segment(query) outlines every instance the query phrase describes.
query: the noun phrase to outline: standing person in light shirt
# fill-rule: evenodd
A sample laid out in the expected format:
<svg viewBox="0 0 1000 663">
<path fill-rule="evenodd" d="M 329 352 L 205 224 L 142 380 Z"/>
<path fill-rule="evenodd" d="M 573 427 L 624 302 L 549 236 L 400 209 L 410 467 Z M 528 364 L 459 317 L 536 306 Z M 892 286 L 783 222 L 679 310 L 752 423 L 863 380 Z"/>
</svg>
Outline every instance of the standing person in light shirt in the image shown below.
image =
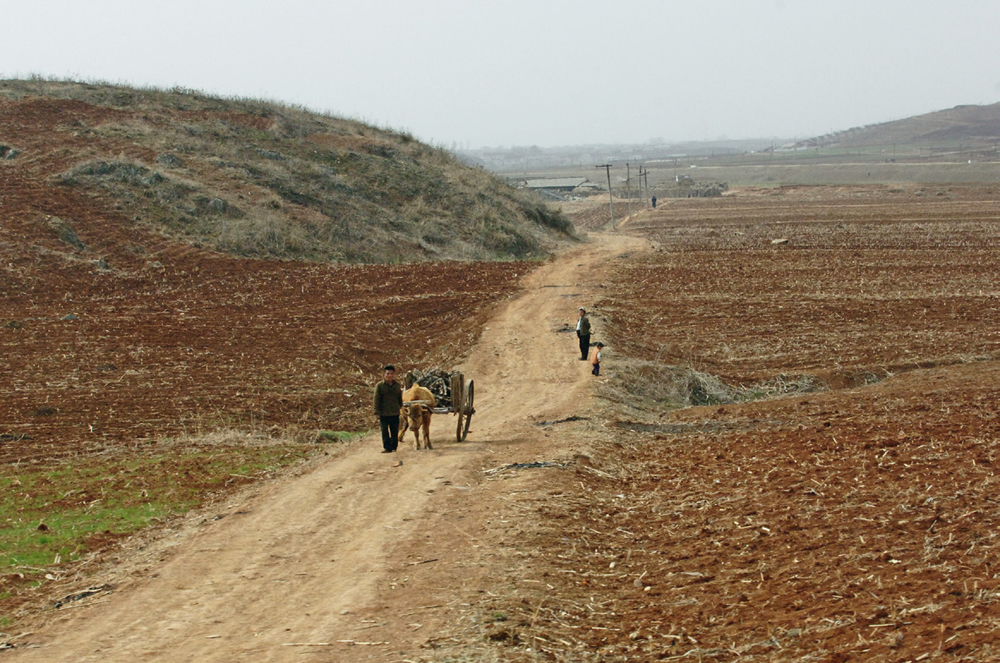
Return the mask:
<svg viewBox="0 0 1000 663">
<path fill-rule="evenodd" d="M 578 310 L 579 317 L 576 328 L 576 332 L 579 340 L 579 345 L 581 360 L 586 361 L 588 357 L 591 333 L 591 327 L 589 319 L 586 314 L 586 310 L 581 306 Z"/>
</svg>

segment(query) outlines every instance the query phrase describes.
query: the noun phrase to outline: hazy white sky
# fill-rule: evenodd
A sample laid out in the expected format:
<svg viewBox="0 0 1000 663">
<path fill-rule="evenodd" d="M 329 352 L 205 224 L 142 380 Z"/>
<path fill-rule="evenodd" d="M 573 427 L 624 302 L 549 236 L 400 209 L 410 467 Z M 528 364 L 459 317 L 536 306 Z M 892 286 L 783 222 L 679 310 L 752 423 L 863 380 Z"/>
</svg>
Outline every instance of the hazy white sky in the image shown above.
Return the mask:
<svg viewBox="0 0 1000 663">
<path fill-rule="evenodd" d="M 158 3 L 129 0 L 2 0 L 4 32 L 0 42 L 0 77 L 46 76 L 198 89 L 217 94 L 270 98 L 409 131 L 422 140 L 462 147 L 642 142 L 657 136 L 675 140 L 807 136 L 967 104 L 1000 102 L 1000 3 L 996 0 L 507 0 L 172 0 Z"/>
</svg>

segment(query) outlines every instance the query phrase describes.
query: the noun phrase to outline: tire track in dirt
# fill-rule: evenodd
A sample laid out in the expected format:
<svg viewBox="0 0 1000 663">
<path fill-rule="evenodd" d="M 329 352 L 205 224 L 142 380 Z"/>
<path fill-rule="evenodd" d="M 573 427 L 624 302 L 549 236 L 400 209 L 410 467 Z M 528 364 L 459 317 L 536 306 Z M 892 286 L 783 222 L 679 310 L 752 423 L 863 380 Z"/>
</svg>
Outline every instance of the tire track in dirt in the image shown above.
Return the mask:
<svg viewBox="0 0 1000 663">
<path fill-rule="evenodd" d="M 48 614 L 48 621 L 6 655 L 9 661 L 299 661 L 308 651 L 330 661 L 414 659 L 452 626 L 460 605 L 490 588 L 481 586 L 497 552 L 484 545 L 489 514 L 496 511 L 500 488 L 483 480 L 481 468 L 567 455 L 573 451 L 573 435 L 548 438 L 534 423 L 571 416 L 587 409 L 591 382 L 587 365 L 576 358 L 576 338 L 558 330 L 573 320 L 576 307 L 597 300 L 605 268 L 616 257 L 645 245 L 635 238 L 609 235 L 564 253 L 525 278 L 523 295 L 506 303 L 484 329 L 479 342 L 461 369 L 477 384 L 477 410 L 467 444 L 454 443 L 454 418 L 438 415 L 432 427 L 433 452 L 414 453 L 407 442 L 396 456 L 382 456 L 376 439 L 370 436 L 298 477 L 287 477 L 230 503 L 148 548 L 114 579 L 89 579 L 89 583 L 114 582 L 117 589 L 87 606 Z"/>
</svg>

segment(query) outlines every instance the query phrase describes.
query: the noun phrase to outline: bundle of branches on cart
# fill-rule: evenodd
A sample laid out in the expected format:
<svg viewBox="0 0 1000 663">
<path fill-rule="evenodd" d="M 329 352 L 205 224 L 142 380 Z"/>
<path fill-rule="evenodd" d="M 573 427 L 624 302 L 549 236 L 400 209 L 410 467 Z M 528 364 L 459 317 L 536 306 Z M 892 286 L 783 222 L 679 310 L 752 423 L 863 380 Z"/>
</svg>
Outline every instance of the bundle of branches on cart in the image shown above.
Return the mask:
<svg viewBox="0 0 1000 663">
<path fill-rule="evenodd" d="M 426 371 L 414 370 L 407 373 L 405 383 L 407 389 L 415 383 L 428 389 L 434 394 L 438 407 L 452 407 L 451 380 L 453 375 L 459 375 L 458 371 L 449 372 L 441 369 L 434 368 Z"/>
</svg>

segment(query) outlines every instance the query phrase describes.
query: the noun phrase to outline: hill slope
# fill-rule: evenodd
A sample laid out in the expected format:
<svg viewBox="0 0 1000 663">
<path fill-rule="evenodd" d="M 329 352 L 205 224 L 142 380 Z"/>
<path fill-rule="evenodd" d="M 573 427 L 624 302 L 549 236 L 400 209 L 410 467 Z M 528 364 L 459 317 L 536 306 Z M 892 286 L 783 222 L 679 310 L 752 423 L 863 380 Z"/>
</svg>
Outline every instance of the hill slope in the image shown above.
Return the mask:
<svg viewBox="0 0 1000 663">
<path fill-rule="evenodd" d="M 419 260 L 521 258 L 544 254 L 546 246 L 572 232 L 571 224 L 484 171 L 465 166 L 446 151 L 422 144 L 406 134 L 267 102 L 213 98 L 186 90 L 160 91 L 65 82 L 0 80 L 0 169 L 4 177 L 22 177 L 26 185 L 44 190 L 68 187 L 89 193 L 110 216 L 126 223 L 137 222 L 198 246 L 246 256 L 361 262 L 393 262 Z M 63 219 L 63 234 L 72 239 L 72 219 Z M 69 240 L 70 252 L 86 248 Z"/>
<path fill-rule="evenodd" d="M 955 145 L 962 143 L 969 145 L 991 145 L 1000 140 L 1000 103 L 988 105 L 965 105 L 894 121 L 853 128 L 810 139 L 796 145 L 806 147 L 828 147 L 835 146 L 855 148 L 895 144 L 930 147 Z"/>
</svg>

